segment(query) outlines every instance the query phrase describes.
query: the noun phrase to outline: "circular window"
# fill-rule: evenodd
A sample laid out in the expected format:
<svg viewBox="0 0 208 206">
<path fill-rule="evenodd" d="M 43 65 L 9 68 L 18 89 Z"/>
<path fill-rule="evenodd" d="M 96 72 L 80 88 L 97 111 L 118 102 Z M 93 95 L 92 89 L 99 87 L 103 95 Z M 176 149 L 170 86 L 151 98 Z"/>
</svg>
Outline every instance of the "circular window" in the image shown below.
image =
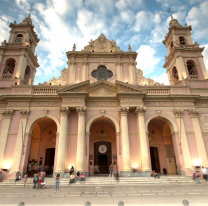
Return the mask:
<svg viewBox="0 0 208 206">
<path fill-rule="evenodd" d="M 99 66 L 95 72 L 94 70 L 91 74 L 92 77 L 97 79 L 98 80 L 105 80 L 107 81 L 108 79 L 113 77 L 113 73 L 111 71 L 107 70 L 108 69 L 104 66 Z"/>
<path fill-rule="evenodd" d="M 106 153 L 107 149 L 108 148 L 104 145 L 100 145 L 99 150 L 99 152 L 103 154 Z"/>
</svg>

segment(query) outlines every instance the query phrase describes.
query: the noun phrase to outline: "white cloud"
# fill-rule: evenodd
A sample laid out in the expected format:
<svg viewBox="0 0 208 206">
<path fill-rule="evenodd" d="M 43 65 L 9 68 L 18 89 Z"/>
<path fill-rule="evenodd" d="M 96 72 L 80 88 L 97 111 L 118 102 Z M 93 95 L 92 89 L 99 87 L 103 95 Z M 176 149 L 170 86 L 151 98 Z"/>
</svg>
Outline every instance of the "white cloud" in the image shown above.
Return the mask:
<svg viewBox="0 0 208 206">
<path fill-rule="evenodd" d="M 166 73 L 162 73 L 160 76 L 156 77 L 151 77 L 155 82 L 164 83 L 164 85 L 169 85 L 168 77 Z"/>
<path fill-rule="evenodd" d="M 147 11 L 142 11 L 138 12 L 135 18 L 136 18 L 136 20 L 135 24 L 133 28 L 133 30 L 138 32 L 143 29 L 144 30 L 151 30 L 152 28 L 153 22 L 152 20 L 154 16 L 151 12 Z"/>
<path fill-rule="evenodd" d="M 206 67 L 207 73 L 208 71 L 208 44 L 204 45 L 202 45 L 202 47 L 206 47 L 205 48 L 202 54 L 203 54 L 204 58 L 203 59 Z"/>
<path fill-rule="evenodd" d="M 144 75 L 151 73 L 155 70 L 155 66 L 159 63 L 160 60 L 161 59 L 155 56 L 156 52 L 156 51 L 153 47 L 146 45 L 141 45 L 139 49 L 137 50 L 138 54 L 137 59 L 137 68 L 141 68 L 139 69 L 143 70 Z"/>
<path fill-rule="evenodd" d="M 133 10 L 138 8 L 142 8 L 140 7 L 143 6 L 143 0 L 135 0 L 137 1 L 133 0 L 120 0 L 116 3 L 116 7 L 120 10 L 124 10 L 129 9 Z"/>
<path fill-rule="evenodd" d="M 2 15 L 1 17 L 0 15 L 0 26 L 1 24 L 0 29 L 0 35 L 1 33 L 0 38 L 0 43 L 4 41 L 6 39 L 8 41 L 10 33 L 9 35 L 10 28 L 9 27 L 9 22 L 11 22 L 12 18 L 8 17 Z"/>
</svg>

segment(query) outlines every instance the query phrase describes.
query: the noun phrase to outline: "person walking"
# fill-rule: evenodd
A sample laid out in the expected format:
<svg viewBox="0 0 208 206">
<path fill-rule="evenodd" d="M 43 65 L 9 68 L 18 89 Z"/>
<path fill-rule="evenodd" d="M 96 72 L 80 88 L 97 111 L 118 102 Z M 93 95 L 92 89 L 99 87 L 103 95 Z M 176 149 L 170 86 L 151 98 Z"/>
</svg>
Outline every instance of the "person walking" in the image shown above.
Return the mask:
<svg viewBox="0 0 208 206">
<path fill-rule="evenodd" d="M 37 188 L 36 187 L 36 183 L 37 185 L 38 179 L 37 174 L 34 174 L 33 185 L 33 189 Z"/>
<path fill-rule="evenodd" d="M 61 179 L 60 174 L 56 174 L 58 175 L 54 178 L 55 180 L 55 192 L 59 192 L 59 185 L 60 181 L 59 180 Z"/>
<path fill-rule="evenodd" d="M 199 175 L 194 172 L 193 175 L 193 179 L 197 181 L 196 182 L 200 183 L 199 176 Z"/>
<path fill-rule="evenodd" d="M 207 182 L 207 169 L 202 166 L 201 170 L 203 175 L 203 177 Z"/>
<path fill-rule="evenodd" d="M 24 177 L 23 181 L 24 183 L 24 188 L 27 181 L 28 175 L 27 173 Z"/>
<path fill-rule="evenodd" d="M 111 164 L 109 168 L 110 173 L 109 177 L 113 177 L 113 164 Z"/>
</svg>

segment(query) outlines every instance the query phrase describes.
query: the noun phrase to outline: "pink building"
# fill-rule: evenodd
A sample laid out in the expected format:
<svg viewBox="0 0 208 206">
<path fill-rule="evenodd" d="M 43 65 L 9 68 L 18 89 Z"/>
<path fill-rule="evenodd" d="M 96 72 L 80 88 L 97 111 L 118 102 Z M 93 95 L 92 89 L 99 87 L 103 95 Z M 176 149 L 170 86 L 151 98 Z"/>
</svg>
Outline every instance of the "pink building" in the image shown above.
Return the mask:
<svg viewBox="0 0 208 206">
<path fill-rule="evenodd" d="M 204 63 L 202 53 L 203 49 L 197 43 L 193 44 L 190 32 L 191 26 L 181 26 L 176 19 L 171 19 L 168 33 L 163 42 L 167 49 L 168 56 L 166 57 L 164 65 L 171 85 L 166 86 L 145 78 L 142 71 L 136 68 L 136 61 L 137 53 L 132 51 L 129 45 L 129 52 L 122 51 L 113 40 L 108 40 L 102 33 L 95 41 L 91 40 L 87 46 L 81 51 L 76 51 L 75 44 L 72 51 L 66 52 L 68 67 L 62 70 L 60 77 L 38 85 L 33 85 L 36 69 L 39 65 L 34 54 L 39 40 L 34 30 L 31 19 L 27 16 L 19 25 L 15 22 L 10 24 L 11 30 L 9 40 L 2 43 L 0 47 L 0 165 L 2 171 L 2 178 L 13 178 L 16 171 L 27 173 L 28 165 L 35 164 L 45 168 L 48 174 L 60 173 L 67 178 L 69 169 L 74 165 L 75 171 L 85 172 L 87 176 L 109 173 L 109 167 L 112 162 L 114 166 L 114 173 L 123 176 L 150 176 L 151 171 L 155 169 L 158 173 L 185 175 L 189 174 L 199 166 L 208 167 L 208 75 Z"/>
</svg>

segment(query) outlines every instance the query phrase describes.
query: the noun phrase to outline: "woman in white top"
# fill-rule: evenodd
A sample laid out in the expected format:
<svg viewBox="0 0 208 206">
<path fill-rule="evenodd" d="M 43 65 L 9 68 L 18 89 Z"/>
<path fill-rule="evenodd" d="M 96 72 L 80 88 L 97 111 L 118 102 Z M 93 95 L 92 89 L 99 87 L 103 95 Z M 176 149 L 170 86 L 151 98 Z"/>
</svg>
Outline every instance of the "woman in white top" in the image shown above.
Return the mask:
<svg viewBox="0 0 208 206">
<path fill-rule="evenodd" d="M 70 176 L 70 183 L 75 183 L 75 177 L 73 171 Z"/>
</svg>

